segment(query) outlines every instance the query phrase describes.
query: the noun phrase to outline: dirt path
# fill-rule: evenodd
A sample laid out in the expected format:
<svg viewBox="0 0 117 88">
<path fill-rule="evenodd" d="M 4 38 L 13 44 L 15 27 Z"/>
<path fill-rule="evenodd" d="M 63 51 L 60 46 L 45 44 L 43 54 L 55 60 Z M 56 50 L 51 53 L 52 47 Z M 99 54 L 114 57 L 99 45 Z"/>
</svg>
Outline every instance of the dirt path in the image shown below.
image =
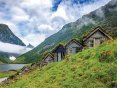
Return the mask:
<svg viewBox="0 0 117 88">
<path fill-rule="evenodd" d="M 6 78 L 0 78 L 0 83 L 1 83 L 6 80 L 7 80 L 8 77 L 4 77 Z"/>
</svg>

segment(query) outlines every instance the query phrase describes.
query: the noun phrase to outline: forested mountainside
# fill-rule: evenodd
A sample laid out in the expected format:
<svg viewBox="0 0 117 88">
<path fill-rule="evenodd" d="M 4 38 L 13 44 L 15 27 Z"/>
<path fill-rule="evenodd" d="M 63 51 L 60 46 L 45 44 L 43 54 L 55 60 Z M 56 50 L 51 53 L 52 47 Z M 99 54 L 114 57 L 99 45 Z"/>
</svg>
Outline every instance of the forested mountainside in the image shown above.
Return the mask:
<svg viewBox="0 0 117 88">
<path fill-rule="evenodd" d="M 18 37 L 13 34 L 13 33 L 6 24 L 0 24 L 0 42 L 5 43 L 12 44 L 16 45 L 25 46 L 25 45 Z M 10 53 L 6 51 L 5 52 L 1 51 L 0 52 L 0 61 L 4 63 L 8 63 L 10 60 L 9 59 L 9 55 Z M 2 47 L 2 46 L 1 45 L 1 47 Z"/>
<path fill-rule="evenodd" d="M 30 63 L 38 61 L 42 59 L 44 53 L 51 50 L 56 46 L 57 46 L 58 43 L 62 43 L 64 44 L 68 42 L 70 40 L 74 38 L 75 38 L 81 41 L 83 37 L 84 36 L 89 32 L 95 28 L 95 27 L 100 26 L 109 34 L 114 38 L 116 38 L 117 36 L 117 0 L 111 0 L 108 4 L 90 13 L 86 15 L 82 16 L 82 18 L 81 18 L 76 21 L 65 25 L 60 31 L 49 37 L 43 42 L 34 49 L 32 51 L 28 51 L 30 52 L 24 54 L 17 58 L 17 60 L 13 63 Z"/>
<path fill-rule="evenodd" d="M 18 45 L 25 46 L 25 45 L 18 37 L 13 34 L 13 33 L 6 24 L 0 24 L 0 41 L 6 43 L 14 44 Z"/>
<path fill-rule="evenodd" d="M 9 63 L 11 61 L 7 58 L 9 58 L 8 54 L 4 53 L 5 52 L 0 52 L 0 62 L 5 63 Z"/>
<path fill-rule="evenodd" d="M 55 62 L 41 68 L 33 69 L 32 70 L 34 71 L 24 74 L 25 75 L 20 75 L 13 79 L 9 80 L 9 82 L 5 82 L 8 84 L 1 85 L 0 88 L 116 88 L 117 86 L 117 40 L 113 41 L 109 41 L 97 47 L 88 49 L 76 54 L 72 55 L 73 56 L 68 56 L 63 60 L 59 62 Z"/>
</svg>

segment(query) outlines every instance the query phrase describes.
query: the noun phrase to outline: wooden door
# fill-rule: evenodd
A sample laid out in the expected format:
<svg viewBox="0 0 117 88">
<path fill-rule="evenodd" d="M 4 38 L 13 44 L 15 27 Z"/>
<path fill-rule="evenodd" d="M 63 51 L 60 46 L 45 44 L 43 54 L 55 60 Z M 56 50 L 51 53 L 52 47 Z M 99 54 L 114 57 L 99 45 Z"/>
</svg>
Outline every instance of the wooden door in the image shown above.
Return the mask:
<svg viewBox="0 0 117 88">
<path fill-rule="evenodd" d="M 96 38 L 94 41 L 94 46 L 96 46 L 100 45 L 100 38 Z"/>
</svg>

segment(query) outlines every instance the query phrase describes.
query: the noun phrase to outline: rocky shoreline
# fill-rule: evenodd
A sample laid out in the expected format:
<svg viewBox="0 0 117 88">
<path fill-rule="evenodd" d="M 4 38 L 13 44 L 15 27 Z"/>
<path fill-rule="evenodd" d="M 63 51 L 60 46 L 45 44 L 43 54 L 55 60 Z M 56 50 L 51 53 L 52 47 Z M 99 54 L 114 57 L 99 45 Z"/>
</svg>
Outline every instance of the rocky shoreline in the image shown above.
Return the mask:
<svg viewBox="0 0 117 88">
<path fill-rule="evenodd" d="M 0 78 L 0 83 L 1 83 L 7 80 L 9 78 L 7 77 L 3 78 Z"/>
</svg>

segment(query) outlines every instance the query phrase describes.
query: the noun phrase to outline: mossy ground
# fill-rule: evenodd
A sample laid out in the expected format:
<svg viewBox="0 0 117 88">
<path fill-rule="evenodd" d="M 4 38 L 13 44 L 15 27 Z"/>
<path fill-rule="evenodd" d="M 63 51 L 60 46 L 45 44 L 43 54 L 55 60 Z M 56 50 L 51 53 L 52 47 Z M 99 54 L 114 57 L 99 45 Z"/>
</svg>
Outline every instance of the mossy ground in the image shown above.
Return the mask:
<svg viewBox="0 0 117 88">
<path fill-rule="evenodd" d="M 18 76 L 18 80 L 11 80 L 9 84 L 7 84 L 1 85 L 1 88 L 112 88 L 117 87 L 117 41 L 115 40 L 113 41 L 108 41 L 107 43 L 103 44 L 102 45 L 95 48 L 85 50 L 77 54 L 72 55 L 70 56 L 66 56 L 66 57 L 63 61 L 49 64 L 49 65 L 42 68 L 38 68 L 30 73 L 28 73 L 22 76 Z"/>
</svg>

